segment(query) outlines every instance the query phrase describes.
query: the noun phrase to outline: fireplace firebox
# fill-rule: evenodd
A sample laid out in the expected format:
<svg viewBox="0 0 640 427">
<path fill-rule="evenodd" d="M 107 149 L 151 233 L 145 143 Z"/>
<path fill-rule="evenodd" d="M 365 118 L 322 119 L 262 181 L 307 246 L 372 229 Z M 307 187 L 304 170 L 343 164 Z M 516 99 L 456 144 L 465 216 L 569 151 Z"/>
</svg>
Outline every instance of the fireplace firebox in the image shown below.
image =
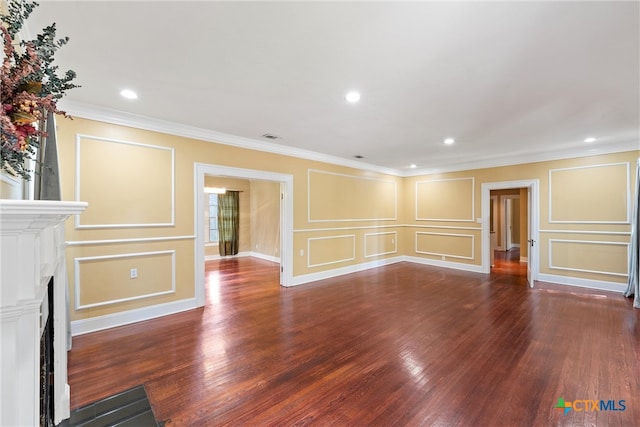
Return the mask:
<svg viewBox="0 0 640 427">
<path fill-rule="evenodd" d="M 54 308 L 53 299 L 53 278 L 51 278 L 47 286 L 47 297 L 43 304 L 46 305 L 46 314 L 43 309 L 41 324 L 45 324 L 41 329 L 40 346 L 40 427 L 54 427 L 53 384 L 54 369 L 53 326 L 53 312 Z"/>
</svg>

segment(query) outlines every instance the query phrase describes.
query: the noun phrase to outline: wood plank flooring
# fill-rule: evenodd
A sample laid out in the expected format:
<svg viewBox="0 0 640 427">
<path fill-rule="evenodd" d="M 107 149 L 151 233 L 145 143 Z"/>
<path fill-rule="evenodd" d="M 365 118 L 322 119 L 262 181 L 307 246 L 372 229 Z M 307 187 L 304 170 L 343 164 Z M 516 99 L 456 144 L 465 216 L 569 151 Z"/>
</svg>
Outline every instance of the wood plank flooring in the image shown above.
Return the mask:
<svg viewBox="0 0 640 427">
<path fill-rule="evenodd" d="M 69 358 L 69 379 L 73 408 L 143 383 L 157 419 L 169 426 L 285 426 L 289 425 L 384 426 L 528 426 L 567 425 L 631 426 L 640 424 L 640 310 L 632 309 L 631 300 L 614 293 L 579 291 L 575 288 L 541 284 L 530 290 L 523 275 L 496 272 L 485 275 L 407 263 L 401 263 L 291 288 L 278 286 L 278 265 L 249 257 L 207 262 L 207 307 L 136 324 L 76 337 Z M 555 407 L 560 397 L 567 401 L 592 400 L 625 401 L 625 411 L 584 410 L 585 404 L 579 402 L 566 414 Z"/>
</svg>

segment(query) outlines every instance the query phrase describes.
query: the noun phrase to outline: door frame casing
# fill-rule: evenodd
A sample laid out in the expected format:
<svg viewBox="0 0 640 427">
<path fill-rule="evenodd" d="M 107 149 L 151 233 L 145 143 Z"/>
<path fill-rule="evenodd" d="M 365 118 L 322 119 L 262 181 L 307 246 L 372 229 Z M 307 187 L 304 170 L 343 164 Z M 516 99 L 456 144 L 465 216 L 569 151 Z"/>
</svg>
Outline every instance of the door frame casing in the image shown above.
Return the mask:
<svg viewBox="0 0 640 427">
<path fill-rule="evenodd" d="M 539 272 L 539 214 L 540 210 L 539 197 L 539 188 L 540 184 L 539 179 L 532 179 L 528 180 L 523 180 L 481 183 L 481 211 L 482 229 L 481 233 L 482 249 L 482 273 L 490 274 L 490 206 L 491 198 L 490 191 L 517 188 L 528 188 L 531 195 L 530 199 L 531 203 L 528 207 L 528 219 L 530 231 L 528 238 L 534 240 L 534 246 L 529 248 L 528 267 L 531 271 L 531 281 L 530 286 L 533 286 L 533 282 L 537 279 Z"/>
<path fill-rule="evenodd" d="M 194 257 L 195 271 L 195 287 L 194 292 L 197 308 L 205 305 L 204 224 L 204 184 L 206 175 L 221 176 L 232 178 L 278 182 L 280 186 L 281 201 L 280 218 L 280 263 L 281 267 L 280 286 L 290 286 L 293 280 L 293 175 L 264 171 L 208 164 L 194 163 L 194 194 L 195 210 L 194 217 L 195 239 Z"/>
</svg>

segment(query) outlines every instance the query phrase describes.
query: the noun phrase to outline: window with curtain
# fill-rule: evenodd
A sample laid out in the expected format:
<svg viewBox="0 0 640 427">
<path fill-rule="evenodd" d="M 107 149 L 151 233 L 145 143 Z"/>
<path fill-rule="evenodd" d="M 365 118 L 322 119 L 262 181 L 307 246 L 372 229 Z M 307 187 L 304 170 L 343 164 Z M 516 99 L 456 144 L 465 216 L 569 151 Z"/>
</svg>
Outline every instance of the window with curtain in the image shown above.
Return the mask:
<svg viewBox="0 0 640 427">
<path fill-rule="evenodd" d="M 206 194 L 208 203 L 207 208 L 205 212 L 205 222 L 207 229 L 206 243 L 216 243 L 219 241 L 218 224 L 218 194 Z"/>
<path fill-rule="evenodd" d="M 237 255 L 239 248 L 239 191 L 228 191 L 224 194 L 218 195 L 218 218 L 219 252 L 221 256 L 230 255 Z"/>
</svg>

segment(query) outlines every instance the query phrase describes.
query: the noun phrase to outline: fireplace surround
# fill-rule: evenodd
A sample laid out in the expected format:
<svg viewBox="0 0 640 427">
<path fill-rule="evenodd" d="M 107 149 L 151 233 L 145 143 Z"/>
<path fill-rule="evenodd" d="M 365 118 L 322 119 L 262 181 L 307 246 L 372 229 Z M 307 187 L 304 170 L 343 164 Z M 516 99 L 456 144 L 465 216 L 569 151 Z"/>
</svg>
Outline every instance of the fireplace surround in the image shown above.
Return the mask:
<svg viewBox="0 0 640 427">
<path fill-rule="evenodd" d="M 52 392 L 53 422 L 57 424 L 69 417 L 70 393 L 67 381 L 67 336 L 66 279 L 64 222 L 69 216 L 80 214 L 88 205 L 82 202 L 0 200 L 0 258 L 1 262 L 0 279 L 0 385 L 0 426 L 36 426 L 41 424 L 41 337 L 50 311 L 53 330 L 52 383 L 48 388 Z M 49 283 L 53 284 L 49 293 L 48 288 Z"/>
</svg>

